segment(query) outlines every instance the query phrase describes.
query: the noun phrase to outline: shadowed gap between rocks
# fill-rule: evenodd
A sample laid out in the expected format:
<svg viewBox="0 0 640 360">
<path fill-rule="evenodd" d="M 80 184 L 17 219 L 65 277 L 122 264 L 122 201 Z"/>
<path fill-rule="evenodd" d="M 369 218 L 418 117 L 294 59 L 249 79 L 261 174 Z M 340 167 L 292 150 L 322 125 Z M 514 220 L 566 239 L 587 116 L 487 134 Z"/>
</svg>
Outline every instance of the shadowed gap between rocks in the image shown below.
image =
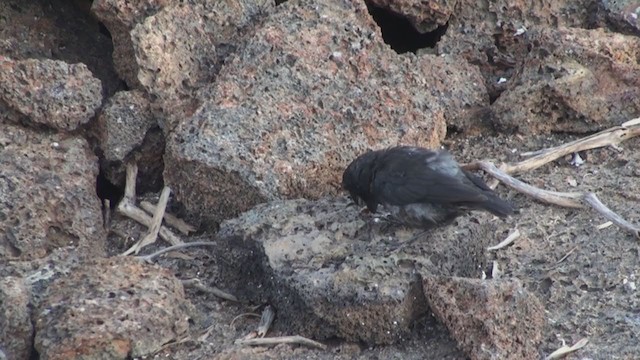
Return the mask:
<svg viewBox="0 0 640 360">
<path fill-rule="evenodd" d="M 101 203 L 108 199 L 110 203 L 111 208 L 114 209 L 122 198 L 124 194 L 124 188 L 117 186 L 109 181 L 105 175 L 102 170 L 101 170 L 97 177 L 96 182 L 96 192 L 97 196 L 101 199 Z"/>
<path fill-rule="evenodd" d="M 381 29 L 383 39 L 393 50 L 399 54 L 410 52 L 416 53 L 420 49 L 429 48 L 433 49 L 447 31 L 448 23 L 438 27 L 434 30 L 430 32 L 424 33 L 419 32 L 405 17 L 390 10 L 379 7 L 369 1 L 365 1 L 370 14 Z"/>
</svg>

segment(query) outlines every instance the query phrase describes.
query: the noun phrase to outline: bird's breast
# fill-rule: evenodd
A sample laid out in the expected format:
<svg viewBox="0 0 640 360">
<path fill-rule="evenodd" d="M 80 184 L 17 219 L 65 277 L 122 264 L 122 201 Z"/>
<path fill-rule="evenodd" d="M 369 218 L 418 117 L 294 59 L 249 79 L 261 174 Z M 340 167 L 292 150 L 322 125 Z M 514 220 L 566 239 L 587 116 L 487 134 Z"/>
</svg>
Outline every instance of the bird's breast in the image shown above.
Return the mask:
<svg viewBox="0 0 640 360">
<path fill-rule="evenodd" d="M 385 210 L 389 212 L 390 216 L 396 221 L 410 227 L 417 227 L 428 228 L 447 223 L 460 214 L 457 209 L 451 207 L 438 204 L 422 203 L 412 203 L 414 204 L 402 205 L 397 205 L 383 204 Z"/>
</svg>

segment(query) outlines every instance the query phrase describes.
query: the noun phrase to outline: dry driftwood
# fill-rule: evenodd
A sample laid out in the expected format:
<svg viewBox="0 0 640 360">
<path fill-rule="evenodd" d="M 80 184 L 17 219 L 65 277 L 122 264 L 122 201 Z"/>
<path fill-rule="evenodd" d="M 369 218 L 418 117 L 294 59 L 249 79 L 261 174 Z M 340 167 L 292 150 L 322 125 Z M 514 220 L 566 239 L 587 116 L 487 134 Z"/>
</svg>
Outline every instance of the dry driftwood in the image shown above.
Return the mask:
<svg viewBox="0 0 640 360">
<path fill-rule="evenodd" d="M 545 203 L 574 208 L 583 208 L 590 207 L 621 228 L 640 238 L 640 227 L 630 223 L 614 212 L 601 202 L 593 192 L 561 192 L 544 190 L 525 183 L 509 175 L 526 172 L 540 167 L 563 156 L 585 150 L 608 146 L 616 146 L 623 141 L 640 135 L 640 118 L 636 118 L 621 125 L 600 132 L 595 134 L 563 145 L 530 153 L 531 158 L 515 164 L 502 164 L 499 169 L 494 163 L 486 161 L 475 161 L 463 167 L 468 170 L 483 170 L 497 180 L 519 192 Z"/>
</svg>

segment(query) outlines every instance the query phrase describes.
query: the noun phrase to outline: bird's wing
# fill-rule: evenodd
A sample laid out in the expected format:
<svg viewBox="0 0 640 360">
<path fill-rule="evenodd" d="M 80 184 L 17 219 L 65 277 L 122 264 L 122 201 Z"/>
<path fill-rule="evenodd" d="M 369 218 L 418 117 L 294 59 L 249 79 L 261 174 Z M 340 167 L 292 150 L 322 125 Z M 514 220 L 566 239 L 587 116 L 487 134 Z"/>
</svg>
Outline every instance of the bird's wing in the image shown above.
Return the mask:
<svg viewBox="0 0 640 360">
<path fill-rule="evenodd" d="M 376 202 L 397 205 L 403 205 L 420 202 L 447 203 L 462 203 L 483 202 L 488 199 L 480 187 L 473 183 L 450 157 L 447 153 L 443 153 L 436 156 L 431 153 L 424 156 L 403 156 L 393 157 L 384 162 L 385 166 L 377 169 L 373 179 L 371 193 L 376 195 Z"/>
</svg>

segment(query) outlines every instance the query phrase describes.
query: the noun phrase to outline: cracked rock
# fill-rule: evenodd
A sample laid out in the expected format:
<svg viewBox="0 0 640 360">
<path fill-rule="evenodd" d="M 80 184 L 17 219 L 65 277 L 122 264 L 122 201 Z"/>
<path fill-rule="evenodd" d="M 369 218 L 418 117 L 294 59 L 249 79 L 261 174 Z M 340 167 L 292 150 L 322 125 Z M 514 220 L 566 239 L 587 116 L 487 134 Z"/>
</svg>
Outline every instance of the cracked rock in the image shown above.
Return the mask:
<svg viewBox="0 0 640 360">
<path fill-rule="evenodd" d="M 0 109 L 5 108 L 17 113 L 36 124 L 44 124 L 52 128 L 67 131 L 74 130 L 91 119 L 102 102 L 102 88 L 101 81 L 95 77 L 84 64 L 68 64 L 62 61 L 29 59 L 16 61 L 0 57 Z"/>
<path fill-rule="evenodd" d="M 176 197 L 193 214 L 202 214 L 211 224 L 232 217 L 263 201 L 286 198 L 316 198 L 337 192 L 342 169 L 357 155 L 370 148 L 380 148 L 400 143 L 429 147 L 437 147 L 447 131 L 445 121 L 487 102 L 480 74 L 475 67 L 462 60 L 447 56 L 399 56 L 383 42 L 378 29 L 361 2 L 348 0 L 294 1 L 282 3 L 225 63 L 214 83 L 200 91 L 203 105 L 192 115 L 182 120 L 168 139 L 167 148 L 165 180 L 175 191 Z M 460 74 L 461 78 L 453 79 L 446 74 Z"/>
<path fill-rule="evenodd" d="M 538 349 L 544 337 L 543 332 L 546 321 L 544 308 L 539 300 L 524 288 L 518 279 L 488 280 L 454 277 L 443 277 L 426 274 L 423 281 L 424 291 L 431 309 L 439 320 L 445 324 L 458 344 L 472 360 L 491 359 L 536 359 L 541 357 Z"/>
<path fill-rule="evenodd" d="M 57 279 L 49 289 L 48 296 L 41 302 L 35 317 L 36 330 L 35 345 L 41 359 L 82 359 L 95 358 L 126 359 L 153 354 L 165 344 L 184 334 L 188 330 L 191 305 L 185 298 L 182 284 L 169 271 L 158 266 L 146 264 L 137 259 L 129 257 L 114 257 L 107 259 L 98 259 L 86 262 L 67 277 Z"/>
<path fill-rule="evenodd" d="M 56 248 L 67 246 L 75 246 L 79 251 L 100 256 L 104 254 L 104 245 L 106 234 L 103 228 L 100 202 L 96 194 L 95 184 L 98 173 L 97 159 L 84 139 L 63 134 L 47 134 L 11 125 L 3 125 L 0 134 L 0 225 L 0 258 L 17 258 L 25 260 L 44 257 Z"/>
<path fill-rule="evenodd" d="M 277 310 L 277 325 L 290 333 L 299 333 L 318 339 L 338 337 L 351 341 L 361 341 L 371 344 L 387 344 L 401 339 L 408 334 L 410 324 L 428 309 L 422 287 L 421 273 L 455 276 L 478 276 L 484 261 L 482 247 L 492 240 L 491 235 L 495 229 L 493 224 L 479 225 L 473 217 L 461 218 L 459 228 L 446 227 L 425 233 L 399 228 L 384 229 L 362 215 L 344 199 L 337 199 L 277 201 L 258 206 L 235 219 L 223 222 L 218 236 L 222 244 L 215 252 L 225 263 L 221 282 L 240 298 L 273 305 Z M 405 242 L 417 235 L 417 240 L 409 245 Z"/>
</svg>

